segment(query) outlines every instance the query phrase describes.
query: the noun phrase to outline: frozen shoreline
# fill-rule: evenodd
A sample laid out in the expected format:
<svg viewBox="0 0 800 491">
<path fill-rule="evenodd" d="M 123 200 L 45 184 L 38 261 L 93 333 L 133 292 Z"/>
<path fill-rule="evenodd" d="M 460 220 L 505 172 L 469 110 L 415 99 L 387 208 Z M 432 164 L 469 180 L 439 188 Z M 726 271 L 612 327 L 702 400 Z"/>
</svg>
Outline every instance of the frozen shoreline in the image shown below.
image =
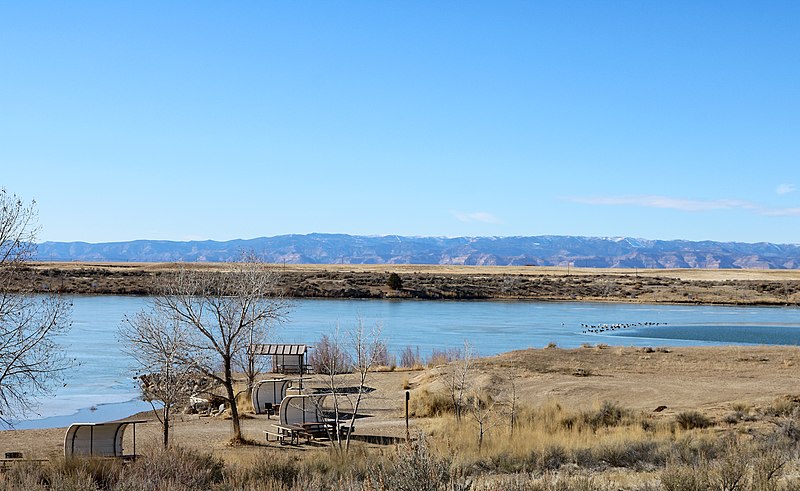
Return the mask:
<svg viewBox="0 0 800 491">
<path fill-rule="evenodd" d="M 57 428 L 67 427 L 73 423 L 94 423 L 110 421 L 126 418 L 135 414 L 152 409 L 151 405 L 148 402 L 137 399 L 127 401 L 118 403 L 100 404 L 96 406 L 94 410 L 90 408 L 83 408 L 74 413 L 67 415 L 60 415 L 21 421 L 15 421 L 13 428 L 17 430 Z"/>
</svg>

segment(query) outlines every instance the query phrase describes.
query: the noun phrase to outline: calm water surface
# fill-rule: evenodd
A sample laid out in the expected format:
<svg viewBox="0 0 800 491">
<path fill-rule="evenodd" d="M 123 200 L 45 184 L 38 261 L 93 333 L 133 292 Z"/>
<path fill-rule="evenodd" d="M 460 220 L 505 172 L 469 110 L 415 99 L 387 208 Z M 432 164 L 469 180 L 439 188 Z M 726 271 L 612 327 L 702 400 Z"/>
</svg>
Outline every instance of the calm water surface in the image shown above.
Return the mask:
<svg viewBox="0 0 800 491">
<path fill-rule="evenodd" d="M 800 344 L 800 308 L 786 308 L 652 305 L 627 304 L 476 301 L 339 300 L 296 299 L 289 321 L 275 330 L 274 341 L 313 344 L 321 335 L 351 328 L 360 318 L 368 327 L 380 322 L 390 351 L 396 353 L 405 346 L 419 347 L 423 355 L 434 349 L 462 346 L 465 339 L 482 355 L 491 355 L 515 349 L 545 346 L 552 341 L 561 347 L 577 347 L 584 343 L 634 346 L 746 344 Z M 124 316 L 148 306 L 147 297 L 106 296 L 73 296 L 73 328 L 63 341 L 70 354 L 82 364 L 71 372 L 66 386 L 59 390 L 54 400 L 43 401 L 38 414 L 17 424 L 17 428 L 65 426 L 76 421 L 86 422 L 110 420 L 149 408 L 148 404 L 137 400 L 138 394 L 131 377 L 130 361 L 121 351 L 116 334 Z M 662 323 L 658 326 L 630 328 L 597 334 L 585 333 L 582 324 L 636 324 L 645 322 Z"/>
</svg>

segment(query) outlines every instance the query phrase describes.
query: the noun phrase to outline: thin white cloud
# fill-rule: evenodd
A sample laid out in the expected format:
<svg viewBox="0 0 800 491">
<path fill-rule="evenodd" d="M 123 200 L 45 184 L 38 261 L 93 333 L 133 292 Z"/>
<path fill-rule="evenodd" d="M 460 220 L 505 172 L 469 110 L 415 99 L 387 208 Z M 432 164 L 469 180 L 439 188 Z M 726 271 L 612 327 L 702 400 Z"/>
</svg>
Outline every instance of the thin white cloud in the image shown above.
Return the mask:
<svg viewBox="0 0 800 491">
<path fill-rule="evenodd" d="M 465 223 L 472 222 L 476 222 L 494 224 L 499 224 L 503 222 L 500 219 L 490 213 L 482 211 L 469 213 L 458 211 L 451 211 L 451 214 L 458 220 Z"/>
<path fill-rule="evenodd" d="M 796 188 L 794 184 L 784 183 L 778 186 L 775 191 L 777 195 L 783 195 L 788 194 L 793 192 L 797 189 Z"/>
<path fill-rule="evenodd" d="M 767 216 L 800 216 L 800 208 L 772 208 L 768 209 L 764 209 L 760 214 Z"/>
<path fill-rule="evenodd" d="M 653 195 L 640 195 L 642 196 L 567 197 L 566 200 L 576 203 L 595 205 L 618 206 L 634 206 L 650 208 L 668 209 L 689 212 L 696 212 L 720 210 L 743 210 L 765 216 L 800 216 L 800 208 L 772 208 L 748 201 L 730 199 L 708 200 L 695 200 Z"/>
<path fill-rule="evenodd" d="M 726 209 L 758 209 L 757 205 L 746 201 L 722 199 L 723 200 L 693 200 L 653 195 L 644 195 L 642 196 L 591 197 L 569 197 L 568 200 L 573 202 L 586 204 L 599 205 L 621 205 L 680 210 L 681 211 L 702 211 Z"/>
</svg>

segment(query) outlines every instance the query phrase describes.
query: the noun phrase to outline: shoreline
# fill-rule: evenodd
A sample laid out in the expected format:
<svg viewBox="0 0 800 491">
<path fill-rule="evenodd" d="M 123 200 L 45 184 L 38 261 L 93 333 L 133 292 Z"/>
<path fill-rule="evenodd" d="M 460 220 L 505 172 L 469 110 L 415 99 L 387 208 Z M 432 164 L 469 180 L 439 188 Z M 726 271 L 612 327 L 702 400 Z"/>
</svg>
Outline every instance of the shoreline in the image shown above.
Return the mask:
<svg viewBox="0 0 800 491">
<path fill-rule="evenodd" d="M 48 416 L 43 418 L 14 421 L 13 428 L 7 430 L 39 430 L 65 428 L 74 423 L 95 423 L 126 419 L 132 416 L 152 409 L 149 403 L 140 399 L 134 399 L 124 402 L 99 404 L 88 408 L 81 408 L 71 414 Z"/>
<path fill-rule="evenodd" d="M 265 270 L 276 273 L 275 294 L 290 298 L 406 299 L 427 300 L 484 300 L 581 301 L 644 304 L 773 306 L 800 306 L 800 270 L 625 269 L 489 266 L 402 265 L 387 264 L 371 265 L 328 265 L 292 264 L 288 265 L 264 265 Z M 231 265 L 224 263 L 134 263 L 28 262 L 10 288 L 14 291 L 29 291 L 29 285 L 35 285 L 38 291 L 71 294 L 119 295 L 149 295 L 155 292 L 161 277 L 183 268 L 228 272 Z M 388 286 L 388 276 L 393 273 L 398 274 L 402 282 L 398 289 Z"/>
</svg>

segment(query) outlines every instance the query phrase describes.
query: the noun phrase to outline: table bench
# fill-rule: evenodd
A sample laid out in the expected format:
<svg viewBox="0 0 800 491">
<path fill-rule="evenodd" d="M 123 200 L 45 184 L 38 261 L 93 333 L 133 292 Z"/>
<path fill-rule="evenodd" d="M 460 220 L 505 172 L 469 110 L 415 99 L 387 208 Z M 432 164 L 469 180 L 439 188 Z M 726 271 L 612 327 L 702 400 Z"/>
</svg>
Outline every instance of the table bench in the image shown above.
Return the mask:
<svg viewBox="0 0 800 491">
<path fill-rule="evenodd" d="M 271 441 L 269 436 L 272 436 L 283 445 L 287 444 L 298 445 L 302 437 L 309 441 L 314 437 L 301 426 L 297 425 L 288 425 L 272 424 L 273 430 L 264 430 L 265 435 L 267 442 Z"/>
<path fill-rule="evenodd" d="M 305 423 L 298 425 L 290 425 L 272 424 L 272 430 L 264 430 L 266 441 L 270 442 L 270 436 L 283 445 L 288 444 L 295 445 L 299 445 L 301 439 L 305 439 L 307 444 L 316 439 L 328 439 L 335 434 L 335 423 L 331 422 L 315 422 L 311 423 Z M 341 425 L 339 429 L 339 434 L 345 437 L 350 430 L 349 426 Z"/>
</svg>

